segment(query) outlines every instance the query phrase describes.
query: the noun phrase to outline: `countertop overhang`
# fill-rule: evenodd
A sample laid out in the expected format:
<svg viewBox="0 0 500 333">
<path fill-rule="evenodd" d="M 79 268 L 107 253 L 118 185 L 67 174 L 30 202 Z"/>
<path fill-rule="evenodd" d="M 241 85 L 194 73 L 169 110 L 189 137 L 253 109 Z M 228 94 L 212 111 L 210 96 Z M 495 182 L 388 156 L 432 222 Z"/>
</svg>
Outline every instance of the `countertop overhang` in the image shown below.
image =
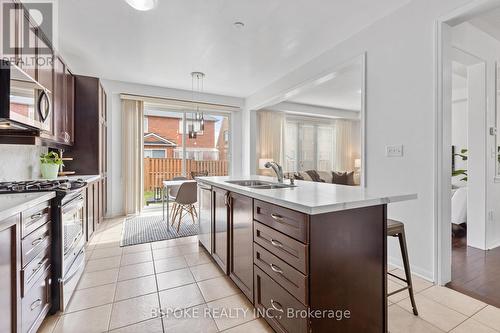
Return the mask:
<svg viewBox="0 0 500 333">
<path fill-rule="evenodd" d="M 257 199 L 295 210 L 306 214 L 313 215 L 358 208 L 411 200 L 417 199 L 417 194 L 413 193 L 402 194 L 386 193 L 379 193 L 374 190 L 357 186 L 349 186 L 298 180 L 295 181 L 296 187 L 275 189 L 258 189 L 229 183 L 226 181 L 245 180 L 258 180 L 276 182 L 276 178 L 263 176 L 251 175 L 247 176 L 198 177 L 197 181 L 205 184 L 214 186 Z"/>
<path fill-rule="evenodd" d="M 39 192 L 23 193 L 1 194 L 0 197 L 0 225 L 2 221 L 12 216 L 46 201 L 50 200 L 55 197 L 56 193 L 52 191 L 50 192 Z"/>
</svg>

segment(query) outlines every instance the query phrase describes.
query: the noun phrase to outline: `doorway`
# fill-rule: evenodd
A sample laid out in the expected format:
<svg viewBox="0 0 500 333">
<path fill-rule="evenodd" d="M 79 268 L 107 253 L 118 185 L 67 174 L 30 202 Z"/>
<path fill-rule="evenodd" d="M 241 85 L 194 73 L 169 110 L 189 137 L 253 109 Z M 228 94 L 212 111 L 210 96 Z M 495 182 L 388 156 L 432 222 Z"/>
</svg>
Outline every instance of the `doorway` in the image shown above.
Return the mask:
<svg viewBox="0 0 500 333">
<path fill-rule="evenodd" d="M 497 66 L 500 56 L 500 35 L 492 29 L 500 29 L 500 1 L 486 1 L 473 8 L 469 7 L 457 11 L 439 22 L 438 29 L 438 73 L 437 124 L 438 128 L 437 143 L 437 202 L 438 220 L 436 236 L 438 282 L 458 291 L 496 306 L 500 305 L 500 217 L 497 213 L 500 191 L 498 179 L 498 152 L 497 121 L 498 73 Z"/>
<path fill-rule="evenodd" d="M 231 154 L 230 129 L 231 117 L 229 113 L 211 110 L 204 112 L 204 122 L 203 129 L 199 128 L 200 122 L 195 121 L 192 111 L 169 107 L 164 105 L 153 103 L 144 103 L 144 167 L 143 171 L 144 187 L 144 213 L 163 214 L 162 189 L 164 181 L 183 178 L 189 180 L 197 176 L 225 176 L 229 174 L 229 166 Z M 196 133 L 196 137 L 189 137 L 188 127 L 194 125 Z"/>
</svg>

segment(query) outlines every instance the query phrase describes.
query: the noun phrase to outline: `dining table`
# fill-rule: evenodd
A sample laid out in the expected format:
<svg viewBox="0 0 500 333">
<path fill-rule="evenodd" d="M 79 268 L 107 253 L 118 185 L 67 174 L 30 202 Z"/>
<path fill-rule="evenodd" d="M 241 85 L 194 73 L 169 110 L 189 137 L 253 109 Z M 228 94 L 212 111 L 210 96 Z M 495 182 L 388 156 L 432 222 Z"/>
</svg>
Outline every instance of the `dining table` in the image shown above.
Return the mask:
<svg viewBox="0 0 500 333">
<path fill-rule="evenodd" d="M 170 223 L 169 218 L 170 220 L 169 207 L 170 201 L 169 188 L 173 186 L 180 186 L 184 183 L 191 182 L 196 182 L 196 180 L 185 179 L 183 180 L 166 180 L 162 182 L 162 191 L 161 195 L 162 199 L 162 205 L 163 221 L 165 221 L 165 205 L 166 207 L 166 214 L 167 230 L 169 230 Z"/>
</svg>

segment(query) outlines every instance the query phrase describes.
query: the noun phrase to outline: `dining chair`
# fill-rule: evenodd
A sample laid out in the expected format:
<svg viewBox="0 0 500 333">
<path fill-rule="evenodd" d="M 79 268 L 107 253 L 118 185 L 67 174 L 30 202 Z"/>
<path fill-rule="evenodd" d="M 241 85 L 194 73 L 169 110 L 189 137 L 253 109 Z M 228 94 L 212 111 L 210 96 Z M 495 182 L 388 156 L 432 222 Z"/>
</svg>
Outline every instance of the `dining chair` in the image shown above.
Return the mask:
<svg viewBox="0 0 500 333">
<path fill-rule="evenodd" d="M 172 208 L 171 217 L 172 219 L 175 215 L 174 212 L 175 214 L 176 207 L 177 205 L 175 201 L 175 197 L 176 197 L 180 187 L 180 184 L 179 186 L 175 185 L 177 186 L 169 186 L 169 190 L 167 194 L 169 196 L 169 200 L 174 202 L 173 203 Z M 175 176 L 177 177 L 173 177 L 172 180 L 187 180 L 187 177 L 181 176 Z"/>
<path fill-rule="evenodd" d="M 173 226 L 177 217 L 178 217 L 178 221 L 177 232 L 179 232 L 181 221 L 182 223 L 182 218 L 188 214 L 190 214 L 194 225 L 196 223 L 195 218 L 195 212 L 194 214 L 195 207 L 194 205 L 197 201 L 197 182 L 187 182 L 180 185 L 179 189 L 175 198 L 176 208 L 174 217 L 172 220 L 172 226 Z"/>
</svg>

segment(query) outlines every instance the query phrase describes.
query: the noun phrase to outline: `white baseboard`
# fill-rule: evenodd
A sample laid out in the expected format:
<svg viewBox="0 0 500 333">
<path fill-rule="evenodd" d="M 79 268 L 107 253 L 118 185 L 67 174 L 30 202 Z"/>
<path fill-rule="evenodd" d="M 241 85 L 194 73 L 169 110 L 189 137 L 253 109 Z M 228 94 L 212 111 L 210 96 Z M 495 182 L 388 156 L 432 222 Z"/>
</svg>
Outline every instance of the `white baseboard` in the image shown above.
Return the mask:
<svg viewBox="0 0 500 333">
<path fill-rule="evenodd" d="M 430 282 L 435 283 L 433 276 L 434 276 L 433 272 L 421 268 L 417 266 L 410 265 L 411 273 L 421 278 Z M 404 270 L 403 265 L 403 263 L 401 259 L 396 257 L 388 257 L 388 264 L 398 268 L 402 270 Z"/>
</svg>

